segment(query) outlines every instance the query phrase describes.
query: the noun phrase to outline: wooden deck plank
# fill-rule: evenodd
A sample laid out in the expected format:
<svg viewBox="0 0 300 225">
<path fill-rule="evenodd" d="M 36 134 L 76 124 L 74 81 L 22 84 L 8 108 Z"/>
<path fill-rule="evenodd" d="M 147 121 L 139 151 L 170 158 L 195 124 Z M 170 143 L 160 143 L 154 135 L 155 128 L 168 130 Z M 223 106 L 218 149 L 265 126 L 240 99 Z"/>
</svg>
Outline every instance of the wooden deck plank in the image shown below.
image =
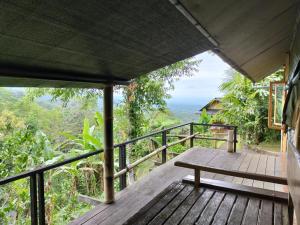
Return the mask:
<svg viewBox="0 0 300 225">
<path fill-rule="evenodd" d="M 223 157 L 225 156 L 223 155 L 227 153 L 223 151 L 221 151 L 216 157 L 207 164 L 208 166 L 219 167 L 220 167 L 224 166 L 224 161 L 226 157 Z M 210 174 L 210 176 L 206 178 L 216 179 L 214 178 L 218 175 L 214 173 L 208 173 Z"/>
<path fill-rule="evenodd" d="M 228 163 L 228 161 L 234 162 L 238 161 L 242 154 L 232 154 L 228 155 L 228 153 L 224 154 L 223 153 L 221 160 L 220 159 L 218 165 L 214 165 L 214 164 L 211 166 L 222 168 L 222 169 L 233 170 L 234 164 L 235 163 Z M 224 180 L 226 176 L 221 174 L 215 174 L 213 178 L 213 179 Z"/>
<path fill-rule="evenodd" d="M 212 173 L 206 172 L 202 172 L 201 176 L 208 178 L 211 178 L 215 175 Z M 214 162 L 220 153 L 216 154 L 215 153 L 214 157 L 213 157 L 208 161 L 207 161 L 206 165 L 210 165 L 211 162 Z"/>
<path fill-rule="evenodd" d="M 193 225 L 197 220 L 200 215 L 215 192 L 211 190 L 205 190 L 205 191 L 192 207 L 188 213 L 181 222 L 180 225 Z"/>
<path fill-rule="evenodd" d="M 266 173 L 266 175 L 275 175 L 275 157 L 271 155 L 270 154 L 267 158 Z M 264 187 L 265 189 L 274 190 L 275 188 L 275 187 L 274 183 L 264 182 Z"/>
<path fill-rule="evenodd" d="M 228 225 L 240 225 L 242 222 L 244 215 L 246 207 L 248 202 L 248 198 L 247 198 L 243 196 L 238 196 L 238 197 L 235 204 L 234 205 L 231 213 L 228 220 Z"/>
<path fill-rule="evenodd" d="M 214 218 L 212 225 L 226 225 L 226 223 L 230 214 L 232 208 L 236 198 L 236 195 L 234 194 L 226 194 L 225 198 L 224 199 L 219 207 L 219 208 Z"/>
<path fill-rule="evenodd" d="M 259 174 L 265 174 L 266 172 L 267 159 L 267 155 L 265 155 L 261 154 L 259 161 L 258 167 L 256 172 Z M 262 181 L 254 181 L 253 184 L 254 187 L 263 188 L 264 186 Z"/>
<path fill-rule="evenodd" d="M 248 203 L 245 213 L 243 223 L 243 225 L 257 225 L 258 215 L 260 203 L 261 202 L 257 199 L 255 199 L 251 198 Z"/>
<path fill-rule="evenodd" d="M 230 169 L 235 170 L 239 170 L 239 169 L 241 166 L 245 157 L 246 157 L 246 154 L 238 153 L 236 154 L 238 154 L 238 158 L 231 164 L 232 166 L 232 168 Z M 233 176 L 225 176 L 223 180 L 228 182 L 232 182 L 234 178 Z"/>
<path fill-rule="evenodd" d="M 154 205 L 150 205 L 147 207 L 145 207 L 145 209 L 148 208 L 146 216 L 140 217 L 138 212 L 136 216 L 138 218 L 132 219 L 132 222 L 127 223 L 130 224 L 146 224 L 150 221 L 165 207 L 166 207 L 169 202 L 174 199 L 177 194 L 184 188 L 184 185 L 180 184 L 175 185 L 175 186 L 171 184 L 169 187 L 171 187 L 170 191 L 166 192 L 165 195 L 161 198 L 156 200 L 158 200 Z M 144 212 L 139 213 L 144 215 L 145 212 Z"/>
<path fill-rule="evenodd" d="M 245 172 L 247 171 L 251 161 L 253 157 L 253 154 L 245 153 L 246 155 L 239 169 L 239 171 L 243 171 Z M 240 184 L 243 182 L 243 178 L 234 177 L 233 182 L 233 183 Z"/>
<path fill-rule="evenodd" d="M 275 158 L 275 176 L 284 177 L 286 177 L 286 173 L 287 169 L 285 168 L 287 168 L 285 162 L 286 164 L 286 156 L 285 158 L 286 153 L 281 153 L 280 155 Z M 277 191 L 281 191 L 288 192 L 288 188 L 287 185 L 285 185 L 275 184 L 275 190 Z"/>
<path fill-rule="evenodd" d="M 189 185 L 187 185 L 172 201 L 168 203 L 168 204 L 162 211 L 157 214 L 153 220 L 149 223 L 147 224 L 152 225 L 157 225 L 164 224 L 164 223 L 172 214 L 186 198 L 190 195 L 194 188 L 193 186 Z M 137 224 L 141 225 L 145 223 L 137 223 Z"/>
<path fill-rule="evenodd" d="M 254 154 L 249 166 L 247 170 L 247 172 L 254 173 L 256 173 L 257 170 L 260 157 L 260 154 Z M 250 179 L 243 179 L 243 180 L 242 184 L 244 185 L 253 186 L 253 184 L 254 180 Z"/>
<path fill-rule="evenodd" d="M 171 217 L 163 224 L 165 225 L 175 225 L 179 224 L 184 217 L 189 211 L 194 204 L 204 191 L 204 189 L 200 188 L 202 189 L 194 189 L 192 192 L 178 208 L 176 211 L 176 213 L 173 213 Z"/>
<path fill-rule="evenodd" d="M 200 217 L 195 224 L 198 225 L 210 225 L 214 217 L 214 216 L 218 209 L 225 195 L 225 193 L 223 192 L 216 192 L 212 198 L 210 200 L 208 204 L 200 216 Z"/>
<path fill-rule="evenodd" d="M 259 213 L 258 221 L 258 225 L 272 225 L 273 223 L 273 202 L 271 201 L 266 200 L 262 200 L 261 203 L 261 207 Z"/>
<path fill-rule="evenodd" d="M 278 203 L 275 203 L 274 206 L 274 225 L 282 225 L 282 205 Z"/>
<path fill-rule="evenodd" d="M 275 160 L 275 176 L 280 176 L 280 168 L 281 162 L 280 157 L 276 157 Z M 280 191 L 284 189 L 283 186 L 284 185 L 275 184 L 274 188 L 276 191 Z"/>
</svg>

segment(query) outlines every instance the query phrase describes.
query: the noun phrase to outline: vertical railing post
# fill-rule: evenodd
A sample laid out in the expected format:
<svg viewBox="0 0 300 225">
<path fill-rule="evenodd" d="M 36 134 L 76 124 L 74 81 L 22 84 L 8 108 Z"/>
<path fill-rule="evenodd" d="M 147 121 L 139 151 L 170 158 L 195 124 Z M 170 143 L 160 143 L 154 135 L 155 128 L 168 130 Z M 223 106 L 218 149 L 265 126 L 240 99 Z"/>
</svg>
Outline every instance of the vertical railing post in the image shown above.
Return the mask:
<svg viewBox="0 0 300 225">
<path fill-rule="evenodd" d="M 190 135 L 193 135 L 194 131 L 193 133 L 193 125 L 194 125 L 192 121 L 190 124 Z M 190 141 L 190 147 L 191 149 L 194 145 L 194 138 L 191 138 Z"/>
<path fill-rule="evenodd" d="M 235 153 L 236 151 L 237 137 L 237 128 L 235 125 L 234 130 L 234 149 L 233 149 Z"/>
<path fill-rule="evenodd" d="M 125 168 L 126 168 L 126 146 L 125 144 L 120 146 L 119 147 L 119 169 L 121 170 Z M 127 173 L 123 174 L 119 177 L 120 181 L 119 188 L 120 186 L 120 190 L 122 190 L 127 187 L 126 180 L 126 174 Z"/>
<path fill-rule="evenodd" d="M 113 203 L 115 199 L 114 194 L 114 158 L 113 135 L 113 85 L 109 84 L 104 87 L 104 94 L 103 98 L 104 112 L 104 202 L 108 204 Z"/>
<path fill-rule="evenodd" d="M 31 225 L 37 225 L 38 223 L 37 203 L 37 189 L 36 178 L 36 174 L 32 174 L 30 177 L 30 201 L 31 219 Z"/>
<path fill-rule="evenodd" d="M 234 130 L 230 129 L 228 129 L 227 132 L 227 151 L 233 153 L 231 152 L 235 152 L 234 147 Z"/>
<path fill-rule="evenodd" d="M 44 188 L 44 176 L 43 172 L 37 174 L 38 192 L 38 199 L 39 221 L 39 225 L 45 225 L 45 205 Z"/>
<path fill-rule="evenodd" d="M 162 146 L 165 146 L 167 143 L 167 134 L 166 130 L 163 130 L 162 133 Z M 165 163 L 167 160 L 167 150 L 166 148 L 162 150 L 162 163 Z"/>
</svg>

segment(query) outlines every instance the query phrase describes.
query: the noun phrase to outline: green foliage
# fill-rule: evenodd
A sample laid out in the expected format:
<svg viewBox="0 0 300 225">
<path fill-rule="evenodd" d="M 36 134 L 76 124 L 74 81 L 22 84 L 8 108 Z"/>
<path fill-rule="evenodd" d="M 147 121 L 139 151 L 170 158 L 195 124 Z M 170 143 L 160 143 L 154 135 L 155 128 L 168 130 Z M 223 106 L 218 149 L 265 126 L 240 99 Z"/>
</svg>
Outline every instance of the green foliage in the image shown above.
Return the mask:
<svg viewBox="0 0 300 225">
<path fill-rule="evenodd" d="M 123 96 L 123 104 L 122 108 L 125 110 L 129 122 L 127 128 L 127 138 L 134 138 L 143 134 L 143 127 L 147 121 L 145 119 L 145 113 L 146 113 L 155 109 L 163 109 L 167 106 L 165 100 L 170 97 L 167 92 L 174 88 L 174 82 L 180 78 L 186 76 L 191 76 L 193 72 L 197 70 L 197 65 L 201 62 L 198 60 L 188 59 L 173 64 L 134 79 L 128 87 L 121 86 L 116 89 L 120 89 Z M 83 102 L 85 107 L 89 105 L 95 106 L 97 99 L 102 96 L 102 92 L 98 89 L 82 89 L 70 88 L 66 89 L 62 88 L 43 88 L 41 89 L 28 89 L 27 94 L 27 98 L 33 100 L 42 96 L 48 95 L 52 96 L 52 100 L 55 101 L 60 100 L 65 105 L 69 103 L 74 99 L 78 99 Z"/>
<path fill-rule="evenodd" d="M 202 111 L 198 120 L 198 123 L 203 124 L 207 124 L 211 123 L 212 117 L 211 115 L 207 114 L 207 113 L 206 109 L 202 109 L 204 110 Z M 208 126 L 195 126 L 195 132 L 203 133 L 208 132 L 209 128 Z"/>
<path fill-rule="evenodd" d="M 171 112 L 167 110 L 155 110 L 150 112 L 145 115 L 145 123 L 143 131 L 143 133 L 147 133 L 154 130 L 160 130 L 169 127 L 174 126 L 180 123 L 180 120 L 174 116 L 173 116 Z"/>
<path fill-rule="evenodd" d="M 102 148 L 103 126 L 103 119 L 101 114 L 96 113 L 93 121 L 91 125 L 88 119 L 84 120 L 83 128 L 81 134 L 77 136 L 68 133 L 64 133 L 66 141 L 54 147 L 47 135 L 37 128 L 37 124 L 29 125 L 30 121 L 25 117 L 26 122 L 10 111 L 5 110 L 0 113 L 0 150 L 1 154 L 0 169 L 0 177 L 2 178 L 23 172 L 41 165 L 46 165 L 61 161 L 65 159 Z M 91 208 L 88 204 L 78 202 L 78 193 L 97 197 L 101 198 L 103 191 L 102 182 L 103 172 L 102 168 L 103 156 L 97 156 L 75 162 L 55 169 L 45 174 L 46 214 L 46 219 L 49 224 L 64 224 L 73 218 L 80 215 L 77 213 L 83 212 Z M 23 179 L 7 185 L 0 188 L 0 224 L 30 224 L 30 212 L 29 179 Z"/>
<path fill-rule="evenodd" d="M 155 109 L 165 109 L 166 105 L 166 99 L 170 97 L 168 91 L 174 88 L 174 82 L 180 78 L 186 76 L 191 76 L 192 72 L 196 71 L 197 65 L 201 62 L 193 60 L 184 60 L 150 73 L 146 75 L 138 77 L 127 87 L 123 89 L 124 102 L 127 107 L 127 111 L 129 122 L 129 138 L 134 138 L 143 134 L 142 128 L 146 122 L 145 119 L 145 113 Z"/>
<path fill-rule="evenodd" d="M 2 178 L 28 170 L 37 166 L 52 164 L 74 156 L 97 150 L 103 147 L 103 119 L 101 113 L 96 113 L 98 100 L 102 95 L 102 91 L 95 89 L 62 89 L 58 88 L 54 89 L 45 88 L 35 89 L 28 89 L 25 97 L 23 91 L 15 94 L 8 89 L 0 88 L 0 150 L 1 154 L 0 167 L 0 174 Z M 117 87 L 123 95 L 123 101 L 114 109 L 114 141 L 118 143 L 152 130 L 158 130 L 180 122 L 166 110 L 166 99 L 170 97 L 167 92 L 173 88 L 174 81 L 184 76 L 190 76 L 199 62 L 191 60 L 186 60 L 166 67 L 135 79 L 128 87 Z M 103 154 L 90 158 L 71 163 L 49 171 L 45 175 L 46 218 L 47 224 L 64 224 L 92 207 L 77 200 L 79 194 L 91 196 L 101 199 L 103 194 Z M 2 186 L 0 190 L 0 224 L 30 224 L 29 179 L 23 179 L 6 186 Z M 161 142 L 161 138 L 153 138 L 152 142 L 148 140 L 139 142 L 131 148 L 128 146 L 128 161 L 134 160 L 148 153 Z M 46 104 L 41 97 L 49 94 L 52 98 L 52 104 Z M 115 167 L 118 171 L 118 151 L 115 151 Z M 147 171 L 149 166 L 144 163 L 143 171 Z M 118 180 L 115 184 L 115 188 L 118 189 Z M 68 104 L 69 110 L 65 109 Z M 138 169 L 137 174 L 142 171 Z"/>
<path fill-rule="evenodd" d="M 226 80 L 221 84 L 220 89 L 224 94 L 222 101 L 223 110 L 216 115 L 214 119 L 220 121 L 222 121 L 228 124 L 237 125 L 239 129 L 239 133 L 246 143 L 259 143 L 265 139 L 269 132 L 273 132 L 268 129 L 267 124 L 268 96 L 269 94 L 268 89 L 262 87 L 269 86 L 270 81 L 282 80 L 282 71 L 278 71 L 277 73 L 268 77 L 255 85 L 248 79 L 236 72 L 231 72 Z"/>
<path fill-rule="evenodd" d="M 18 174 L 26 170 L 28 170 L 42 164 L 49 159 L 55 156 L 55 152 L 52 150 L 51 145 L 45 134 L 40 131 L 35 129 L 34 127 L 26 126 L 27 127 L 13 129 L 10 127 L 6 135 L 1 137 L 0 144 L 1 159 L 0 164 L 0 177 L 3 178 L 11 175 Z M 23 179 L 1 187 L 0 192 L 0 218 L 1 224 L 30 224 L 28 219 L 30 211 L 29 210 L 29 184 L 28 179 Z M 6 215 L 8 214 L 12 215 L 9 217 Z"/>
<path fill-rule="evenodd" d="M 33 101 L 37 98 L 48 95 L 52 97 L 52 101 L 54 101 L 61 100 L 65 107 L 68 103 L 69 103 L 74 99 L 83 103 L 84 107 L 86 107 L 97 104 L 96 103 L 97 99 L 98 96 L 102 96 L 102 91 L 98 89 L 90 89 L 70 88 L 28 88 L 26 98 L 29 100 Z"/>
<path fill-rule="evenodd" d="M 169 152 L 180 154 L 187 150 L 188 148 L 187 146 L 183 145 L 175 145 L 171 147 L 168 149 L 168 153 Z"/>
</svg>

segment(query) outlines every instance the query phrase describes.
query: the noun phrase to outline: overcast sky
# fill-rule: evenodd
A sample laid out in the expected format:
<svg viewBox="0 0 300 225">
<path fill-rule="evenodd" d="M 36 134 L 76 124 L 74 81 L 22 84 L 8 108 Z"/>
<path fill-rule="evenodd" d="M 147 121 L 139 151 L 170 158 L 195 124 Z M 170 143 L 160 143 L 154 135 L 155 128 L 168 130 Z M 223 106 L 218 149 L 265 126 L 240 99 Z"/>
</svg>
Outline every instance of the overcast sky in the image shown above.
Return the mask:
<svg viewBox="0 0 300 225">
<path fill-rule="evenodd" d="M 175 83 L 175 89 L 169 93 L 172 95 L 172 99 L 169 100 L 170 103 L 174 103 L 199 104 L 204 104 L 211 99 L 215 97 L 219 97 L 222 95 L 219 91 L 219 86 L 226 76 L 226 73 L 231 67 L 227 64 L 215 54 L 209 52 L 205 52 L 195 57 L 202 60 L 200 64 L 197 72 L 191 77 L 187 77 L 181 79 Z"/>
<path fill-rule="evenodd" d="M 226 73 L 231 67 L 227 64 L 215 54 L 209 52 L 205 52 L 195 57 L 203 61 L 198 65 L 198 71 L 194 73 L 194 75 L 190 77 L 181 78 L 179 81 L 175 82 L 175 89 L 169 93 L 171 94 L 172 98 L 168 100 L 168 104 L 179 105 L 192 105 L 201 106 L 205 104 L 213 98 L 222 96 L 218 89 L 221 83 L 226 76 Z M 116 99 L 122 98 L 120 93 L 116 93 Z M 19 88 L 15 88 L 13 89 L 19 90 Z M 21 88 L 20 90 L 22 91 L 25 89 Z"/>
</svg>

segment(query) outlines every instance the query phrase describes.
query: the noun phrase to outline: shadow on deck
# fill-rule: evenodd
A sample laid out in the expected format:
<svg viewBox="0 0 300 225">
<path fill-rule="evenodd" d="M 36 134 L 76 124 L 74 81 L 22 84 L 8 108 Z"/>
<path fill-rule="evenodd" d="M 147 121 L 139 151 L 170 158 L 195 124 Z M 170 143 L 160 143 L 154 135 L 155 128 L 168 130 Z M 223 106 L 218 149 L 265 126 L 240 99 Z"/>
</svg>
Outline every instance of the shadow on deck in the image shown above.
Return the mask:
<svg viewBox="0 0 300 225">
<path fill-rule="evenodd" d="M 71 224 L 84 224 L 86 225 L 91 224 L 112 225 L 123 224 L 159 195 L 164 190 L 169 187 L 172 183 L 180 181 L 186 176 L 192 174 L 192 170 L 175 167 L 173 162 L 178 160 L 191 163 L 195 163 L 232 170 L 236 170 L 254 173 L 286 177 L 286 155 L 282 154 L 278 156 L 254 153 L 255 152 L 228 153 L 222 150 L 217 150 L 195 147 L 176 157 L 160 167 L 156 168 L 145 177 L 125 189 L 117 194 L 115 203 L 109 205 L 101 204 L 81 217 L 73 221 Z M 282 185 L 234 177 L 211 173 L 203 172 L 200 177 L 220 180 L 240 184 L 277 191 L 282 191 L 287 192 L 287 187 Z"/>
</svg>

